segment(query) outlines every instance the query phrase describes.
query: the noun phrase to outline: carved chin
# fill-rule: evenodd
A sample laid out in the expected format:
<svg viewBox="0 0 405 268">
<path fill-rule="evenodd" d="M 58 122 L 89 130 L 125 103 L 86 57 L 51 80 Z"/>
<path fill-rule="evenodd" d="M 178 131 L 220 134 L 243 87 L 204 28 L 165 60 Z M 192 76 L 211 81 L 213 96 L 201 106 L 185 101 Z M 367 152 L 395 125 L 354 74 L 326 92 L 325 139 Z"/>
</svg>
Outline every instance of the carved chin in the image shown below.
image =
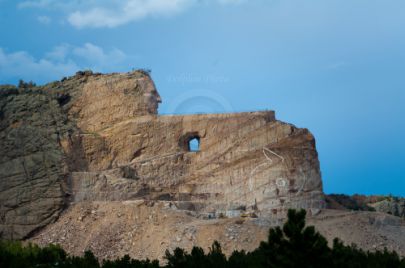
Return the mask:
<svg viewBox="0 0 405 268">
<path fill-rule="evenodd" d="M 152 98 L 148 101 L 147 105 L 148 109 L 149 112 L 153 113 L 157 113 L 158 105 L 158 101 L 157 103 L 156 99 Z"/>
</svg>

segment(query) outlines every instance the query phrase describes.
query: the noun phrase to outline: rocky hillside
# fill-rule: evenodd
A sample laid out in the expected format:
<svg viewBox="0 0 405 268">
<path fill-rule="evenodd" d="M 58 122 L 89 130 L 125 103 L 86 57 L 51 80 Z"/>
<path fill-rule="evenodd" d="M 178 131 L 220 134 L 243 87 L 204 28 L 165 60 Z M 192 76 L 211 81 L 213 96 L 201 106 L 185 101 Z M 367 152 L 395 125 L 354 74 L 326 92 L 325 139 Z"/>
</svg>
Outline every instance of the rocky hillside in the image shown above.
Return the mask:
<svg viewBox="0 0 405 268">
<path fill-rule="evenodd" d="M 376 211 L 380 212 L 385 213 L 399 217 L 405 218 L 405 198 L 390 196 L 376 196 L 355 195 L 351 196 L 342 194 L 331 194 L 326 196 L 326 203 L 328 208 L 333 209 L 347 210 L 370 211 Z"/>
<path fill-rule="evenodd" d="M 256 218 L 246 217 L 220 218 L 207 220 L 198 218 L 191 214 L 177 208 L 169 202 L 125 201 L 127 202 L 80 202 L 69 207 L 55 223 L 48 226 L 29 241 L 42 245 L 53 243 L 59 244 L 71 254 L 82 255 L 84 251 L 90 249 L 100 259 L 110 259 L 127 254 L 134 258 L 142 259 L 149 258 L 162 260 L 166 249 L 173 251 L 177 246 L 189 250 L 194 246 L 202 246 L 206 252 L 214 240 L 220 241 L 224 251 L 228 256 L 235 250 L 253 250 L 258 247 L 261 241 L 267 240 L 269 227 L 281 224 L 283 220 L 260 217 Z M 390 250 L 394 250 L 405 257 L 405 221 L 400 218 L 383 213 L 371 212 L 331 210 L 323 210 L 318 214 L 307 218 L 308 225 L 313 225 L 327 238 L 330 245 L 335 237 L 339 237 L 347 244 L 355 243 L 360 247 L 367 250 L 382 250 L 386 247 Z"/>
<path fill-rule="evenodd" d="M 277 120 L 274 111 L 241 113 L 163 116 L 157 114 L 161 99 L 149 74 L 143 70 L 128 73 L 98 74 L 79 72 L 74 76 L 41 86 L 23 83 L 20 87 L 1 86 L 0 94 L 0 238 L 32 240 L 41 244 L 60 243 L 71 253 L 80 254 L 86 249 L 91 249 L 101 258 L 110 258 L 128 254 L 134 257 L 161 258 L 163 250 L 177 245 L 187 248 L 193 245 L 209 246 L 214 239 L 224 241 L 227 252 L 235 248 L 248 250 L 254 248 L 267 233 L 267 227 L 283 223 L 288 208 L 305 208 L 315 224 L 323 229 L 327 237 L 344 235 L 349 243 L 353 238 L 366 248 L 380 248 L 385 245 L 391 245 L 404 252 L 400 239 L 405 240 L 403 220 L 397 217 L 370 213 L 350 214 L 325 211 L 325 198 L 323 194 L 319 160 L 314 137 L 308 130 Z M 199 148 L 191 151 L 191 140 L 198 140 Z M 328 198 L 329 204 L 344 207 L 339 201 Z M 358 231 L 363 237 L 347 233 L 350 229 Z M 358 222 L 357 229 L 347 228 L 351 222 Z"/>
</svg>

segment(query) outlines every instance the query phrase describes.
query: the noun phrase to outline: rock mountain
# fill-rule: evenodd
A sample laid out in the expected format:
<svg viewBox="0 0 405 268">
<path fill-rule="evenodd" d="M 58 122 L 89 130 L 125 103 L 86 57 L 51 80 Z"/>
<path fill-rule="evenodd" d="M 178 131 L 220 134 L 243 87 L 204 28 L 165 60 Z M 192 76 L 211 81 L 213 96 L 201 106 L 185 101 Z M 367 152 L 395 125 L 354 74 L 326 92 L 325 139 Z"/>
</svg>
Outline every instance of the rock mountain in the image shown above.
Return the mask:
<svg viewBox="0 0 405 268">
<path fill-rule="evenodd" d="M 29 88 L 18 88 L 3 86 L 0 97 L 1 119 L 1 149 L 0 170 L 1 212 L 0 231 L 4 238 L 22 239 L 56 219 L 61 211 L 72 202 L 89 201 L 124 201 L 128 200 L 169 201 L 179 209 L 194 212 L 198 217 L 215 218 L 219 216 L 259 215 L 274 216 L 291 207 L 311 209 L 323 208 L 322 185 L 314 138 L 308 131 L 276 120 L 273 111 L 245 113 L 172 116 L 161 116 L 157 114 L 160 97 L 150 77 L 146 72 L 136 71 L 130 73 L 105 75 L 80 72 L 73 77 L 39 87 Z M 196 138 L 200 144 L 199 152 L 190 151 L 189 142 Z"/>
<path fill-rule="evenodd" d="M 60 243 L 71 252 L 79 255 L 83 249 L 92 249 L 101 258 L 108 258 L 129 253 L 135 257 L 161 258 L 163 249 L 176 245 L 184 246 L 202 245 L 225 234 L 223 228 L 238 229 L 227 225 L 237 222 L 246 228 L 242 235 L 236 231 L 228 231 L 229 247 L 224 248 L 229 251 L 236 246 L 248 249 L 257 246 L 260 241 L 252 238 L 262 233 L 264 239 L 268 226 L 282 222 L 287 208 L 305 208 L 315 220 L 326 206 L 314 136 L 309 131 L 277 120 L 273 111 L 225 114 L 179 115 L 158 115 L 158 107 L 161 99 L 149 74 L 143 70 L 128 73 L 96 74 L 87 71 L 59 81 L 37 87 L 0 86 L 0 237 L 7 239 L 31 239 L 39 244 Z M 190 144 L 193 140 L 199 142 L 199 148 L 194 151 Z M 393 222 L 395 226 L 403 226 L 402 220 Z M 148 240 L 148 232 L 157 238 Z M 238 242 L 238 236 L 243 236 L 245 240 Z"/>
</svg>

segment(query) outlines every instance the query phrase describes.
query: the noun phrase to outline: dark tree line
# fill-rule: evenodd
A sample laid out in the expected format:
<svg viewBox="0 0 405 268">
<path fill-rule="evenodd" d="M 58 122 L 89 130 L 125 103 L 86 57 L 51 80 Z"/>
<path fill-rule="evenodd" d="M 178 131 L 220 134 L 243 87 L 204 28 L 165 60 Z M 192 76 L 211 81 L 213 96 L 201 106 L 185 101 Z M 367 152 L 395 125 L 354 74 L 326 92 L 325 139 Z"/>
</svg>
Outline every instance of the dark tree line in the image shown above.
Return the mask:
<svg viewBox="0 0 405 268">
<path fill-rule="evenodd" d="M 327 240 L 311 226 L 305 227 L 305 211 L 289 210 L 288 215 L 288 220 L 283 227 L 270 228 L 268 241 L 262 242 L 258 248 L 252 252 L 236 251 L 228 258 L 223 254 L 220 243 L 215 241 L 207 254 L 201 247 L 194 247 L 190 253 L 177 247 L 173 252 L 166 251 L 166 265 L 161 266 L 157 260 L 134 260 L 128 256 L 112 261 L 104 261 L 100 264 L 91 251 L 87 251 L 82 257 L 68 256 L 61 247 L 53 245 L 42 248 L 31 244 L 24 246 L 19 242 L 0 241 L 0 268 L 40 267 L 46 268 L 50 267 L 105 268 L 157 268 L 161 267 L 174 268 L 190 267 L 195 268 L 213 268 L 217 267 L 232 268 L 257 268 L 262 267 L 289 268 L 298 267 L 307 268 L 328 267 L 361 268 L 365 267 L 376 268 L 384 267 L 391 268 L 405 268 L 405 258 L 401 259 L 396 252 L 383 251 L 369 252 L 358 248 L 354 245 L 344 245 L 339 239 L 335 239 L 332 247 L 328 246 Z"/>
<path fill-rule="evenodd" d="M 22 80 L 19 80 L 18 87 L 18 88 L 23 89 L 28 89 L 36 87 L 36 84 L 32 81 L 26 82 Z"/>
</svg>

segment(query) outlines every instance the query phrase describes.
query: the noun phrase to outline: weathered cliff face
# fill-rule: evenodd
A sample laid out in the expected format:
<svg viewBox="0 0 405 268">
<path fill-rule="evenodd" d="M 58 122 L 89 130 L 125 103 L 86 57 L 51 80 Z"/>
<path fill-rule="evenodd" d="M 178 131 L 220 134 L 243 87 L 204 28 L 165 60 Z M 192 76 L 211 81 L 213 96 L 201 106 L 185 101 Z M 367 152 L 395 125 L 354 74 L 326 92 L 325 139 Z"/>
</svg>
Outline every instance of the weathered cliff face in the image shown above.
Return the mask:
<svg viewBox="0 0 405 268">
<path fill-rule="evenodd" d="M 0 112 L 1 116 L 0 125 L 0 237 L 11 239 L 23 238 L 38 228 L 43 226 L 56 219 L 63 206 L 63 199 L 62 182 L 66 175 L 63 164 L 63 152 L 58 143 L 59 134 L 65 131 L 66 116 L 61 112 L 57 101 L 45 94 L 29 91 L 20 91 L 12 89 L 3 89 L 0 95 Z"/>
<path fill-rule="evenodd" d="M 172 201 L 180 208 L 195 211 L 209 217 L 214 217 L 221 214 L 229 216 L 250 213 L 269 215 L 274 216 L 289 207 L 318 208 L 322 207 L 322 186 L 314 139 L 308 131 L 275 120 L 273 112 L 211 115 L 141 117 L 123 122 L 113 127 L 99 132 L 97 137 L 87 135 L 80 137 L 85 144 L 92 144 L 85 149 L 85 155 L 92 155 L 93 144 L 104 144 L 99 158 L 89 158 L 88 167 L 94 173 L 73 173 L 71 179 L 74 201 L 90 200 L 97 201 L 142 198 L 156 200 Z M 187 141 L 193 137 L 200 137 L 200 152 L 189 152 Z"/>
<path fill-rule="evenodd" d="M 314 137 L 308 131 L 276 120 L 273 111 L 247 113 L 173 116 L 157 116 L 157 109 L 160 97 L 149 75 L 143 72 L 136 71 L 131 73 L 104 75 L 85 73 L 30 90 L 1 91 L 1 156 L 0 168 L 1 214 L 0 229 L 4 238 L 21 238 L 54 220 L 63 207 L 71 202 L 146 200 L 170 202 L 176 209 L 185 210 L 195 216 L 205 218 L 247 215 L 271 218 L 283 217 L 287 208 L 306 208 L 313 212 L 323 207 L 322 184 Z M 194 138 L 200 140 L 200 151 L 190 152 L 189 141 Z"/>
</svg>

